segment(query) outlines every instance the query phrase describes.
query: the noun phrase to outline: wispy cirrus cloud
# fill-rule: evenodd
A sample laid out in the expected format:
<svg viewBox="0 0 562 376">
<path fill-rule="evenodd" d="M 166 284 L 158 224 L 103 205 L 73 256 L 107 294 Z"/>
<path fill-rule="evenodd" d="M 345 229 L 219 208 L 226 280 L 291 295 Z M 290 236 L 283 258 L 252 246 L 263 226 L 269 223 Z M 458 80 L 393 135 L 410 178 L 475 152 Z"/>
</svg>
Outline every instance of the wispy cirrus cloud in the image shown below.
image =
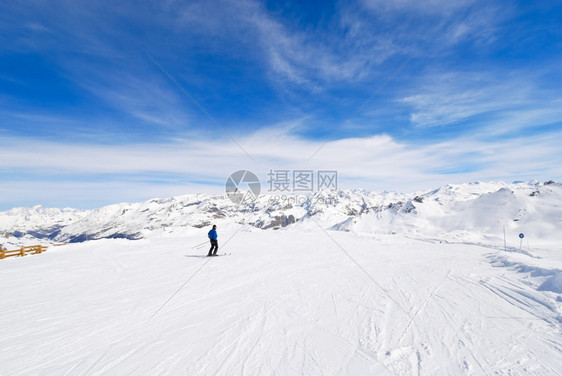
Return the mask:
<svg viewBox="0 0 562 376">
<path fill-rule="evenodd" d="M 440 0 L 421 1 L 405 0 L 363 0 L 361 2 L 366 10 L 376 19 L 385 24 L 389 25 L 391 31 L 387 36 L 416 56 L 421 57 L 452 55 L 458 45 L 465 43 L 482 48 L 496 41 L 501 31 L 502 23 L 511 16 L 512 10 L 508 4 L 477 0 L 446 1 Z"/>
<path fill-rule="evenodd" d="M 418 128 L 437 127 L 445 127 L 473 120 L 469 131 L 478 133 L 482 136 L 498 136 L 560 122 L 562 115 L 560 101 L 551 89 L 538 87 L 536 81 L 540 73 L 536 72 L 530 75 L 516 71 L 499 73 L 462 71 L 430 74 L 418 80 L 416 94 L 404 97 L 399 101 L 411 107 L 410 120 Z"/>
<path fill-rule="evenodd" d="M 278 84 L 289 83 L 303 86 L 315 91 L 321 90 L 325 84 L 333 82 L 356 81 L 365 78 L 374 65 L 379 64 L 397 52 L 396 48 L 388 38 L 373 36 L 367 25 L 361 26 L 360 20 L 356 17 L 359 13 L 341 9 L 341 14 L 332 21 L 333 29 L 327 30 L 316 28 L 299 29 L 287 23 L 279 16 L 269 12 L 262 3 L 251 0 L 242 1 L 220 1 L 220 6 L 205 4 L 190 4 L 179 6 L 176 10 L 178 17 L 174 18 L 176 26 L 184 28 L 195 28 L 201 32 L 217 36 L 221 41 L 228 33 L 236 45 L 241 45 L 263 62 L 270 73 L 268 77 Z M 231 16 L 236 14 L 235 23 Z M 331 40 L 327 45 L 326 40 Z"/>
<path fill-rule="evenodd" d="M 480 1 L 476 0 L 460 0 L 456 1 L 438 0 L 427 0 L 423 2 L 412 0 L 362 0 L 363 4 L 367 7 L 376 10 L 387 12 L 393 12 L 397 11 L 413 13 L 440 14 L 449 15 L 476 3 Z"/>
</svg>

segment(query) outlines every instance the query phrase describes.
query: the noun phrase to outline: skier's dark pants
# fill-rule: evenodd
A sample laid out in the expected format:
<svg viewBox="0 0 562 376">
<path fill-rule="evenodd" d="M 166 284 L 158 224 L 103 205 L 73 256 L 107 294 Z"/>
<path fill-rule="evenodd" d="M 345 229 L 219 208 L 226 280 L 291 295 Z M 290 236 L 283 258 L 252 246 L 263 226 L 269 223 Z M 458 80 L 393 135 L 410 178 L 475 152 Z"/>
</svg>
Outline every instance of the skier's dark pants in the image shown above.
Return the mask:
<svg viewBox="0 0 562 376">
<path fill-rule="evenodd" d="M 209 251 L 208 255 L 216 254 L 218 249 L 218 243 L 216 239 L 210 239 L 211 245 L 211 247 Z"/>
</svg>

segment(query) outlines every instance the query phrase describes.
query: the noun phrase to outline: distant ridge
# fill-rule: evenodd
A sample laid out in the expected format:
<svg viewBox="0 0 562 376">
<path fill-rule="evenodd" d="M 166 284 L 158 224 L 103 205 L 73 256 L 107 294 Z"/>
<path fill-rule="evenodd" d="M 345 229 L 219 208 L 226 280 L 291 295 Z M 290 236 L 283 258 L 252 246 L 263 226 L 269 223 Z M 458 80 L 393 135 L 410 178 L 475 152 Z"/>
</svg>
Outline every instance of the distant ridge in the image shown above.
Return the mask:
<svg viewBox="0 0 562 376">
<path fill-rule="evenodd" d="M 0 227 L 6 236 L 39 239 L 52 242 L 77 242 L 105 238 L 139 239 L 154 236 L 177 236 L 201 232 L 212 224 L 217 224 L 221 228 L 245 225 L 249 228 L 266 230 L 294 226 L 316 226 L 315 222 L 327 229 L 371 234 L 384 233 L 400 233 L 417 237 L 455 241 L 497 239 L 503 236 L 503 227 L 510 234 L 525 230 L 535 241 L 555 234 L 562 223 L 562 184 L 551 181 L 543 183 L 534 181 L 509 183 L 497 181 L 448 185 L 426 192 L 406 194 L 392 192 L 340 191 L 324 191 L 302 196 L 290 195 L 275 201 L 275 195 L 264 195 L 250 205 L 236 205 L 222 195 L 194 194 L 160 199 L 154 199 L 139 203 L 119 203 L 92 210 L 46 208 L 39 206 L 28 208 L 16 208 L 0 213 Z"/>
</svg>

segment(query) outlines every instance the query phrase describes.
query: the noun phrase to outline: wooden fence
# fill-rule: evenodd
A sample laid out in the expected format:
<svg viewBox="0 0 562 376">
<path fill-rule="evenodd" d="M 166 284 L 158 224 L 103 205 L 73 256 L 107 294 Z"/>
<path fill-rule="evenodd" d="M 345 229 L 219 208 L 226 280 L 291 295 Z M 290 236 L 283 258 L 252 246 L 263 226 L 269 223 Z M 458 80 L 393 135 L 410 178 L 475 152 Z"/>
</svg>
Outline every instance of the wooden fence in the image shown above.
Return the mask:
<svg viewBox="0 0 562 376">
<path fill-rule="evenodd" d="M 0 250 L 0 259 L 3 259 L 7 257 L 20 256 L 24 256 L 27 254 L 38 254 L 46 251 L 48 247 L 46 246 L 38 245 L 34 245 L 32 246 L 28 246 L 20 248 L 22 249 L 12 250 Z"/>
</svg>

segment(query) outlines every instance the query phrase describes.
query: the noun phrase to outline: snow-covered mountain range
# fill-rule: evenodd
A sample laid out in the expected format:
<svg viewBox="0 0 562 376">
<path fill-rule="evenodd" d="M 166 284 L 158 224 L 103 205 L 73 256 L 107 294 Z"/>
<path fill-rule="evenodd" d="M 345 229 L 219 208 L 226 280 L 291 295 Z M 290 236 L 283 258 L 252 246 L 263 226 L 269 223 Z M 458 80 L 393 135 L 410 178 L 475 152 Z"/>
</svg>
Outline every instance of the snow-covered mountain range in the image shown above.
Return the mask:
<svg viewBox="0 0 562 376">
<path fill-rule="evenodd" d="M 450 241 L 503 241 L 504 227 L 509 237 L 522 232 L 535 244 L 545 238 L 555 236 L 562 225 L 562 183 L 550 182 L 517 182 L 508 184 L 503 182 L 480 182 L 445 186 L 428 192 L 408 194 L 385 192 L 367 192 L 362 190 L 317 192 L 306 196 L 288 195 L 264 195 L 250 205 L 235 205 L 225 196 L 201 194 L 194 194 L 162 199 L 155 199 L 140 203 L 122 203 L 91 210 L 45 208 L 41 206 L 14 209 L 0 213 L 0 230 L 7 237 L 22 239 L 31 238 L 54 242 L 75 242 L 104 238 L 117 238 L 138 239 L 158 235 L 170 236 L 202 233 L 213 223 L 221 228 L 245 225 L 249 228 L 264 229 L 276 229 L 287 226 L 320 226 L 324 228 L 368 234 L 401 234 Z"/>
</svg>

